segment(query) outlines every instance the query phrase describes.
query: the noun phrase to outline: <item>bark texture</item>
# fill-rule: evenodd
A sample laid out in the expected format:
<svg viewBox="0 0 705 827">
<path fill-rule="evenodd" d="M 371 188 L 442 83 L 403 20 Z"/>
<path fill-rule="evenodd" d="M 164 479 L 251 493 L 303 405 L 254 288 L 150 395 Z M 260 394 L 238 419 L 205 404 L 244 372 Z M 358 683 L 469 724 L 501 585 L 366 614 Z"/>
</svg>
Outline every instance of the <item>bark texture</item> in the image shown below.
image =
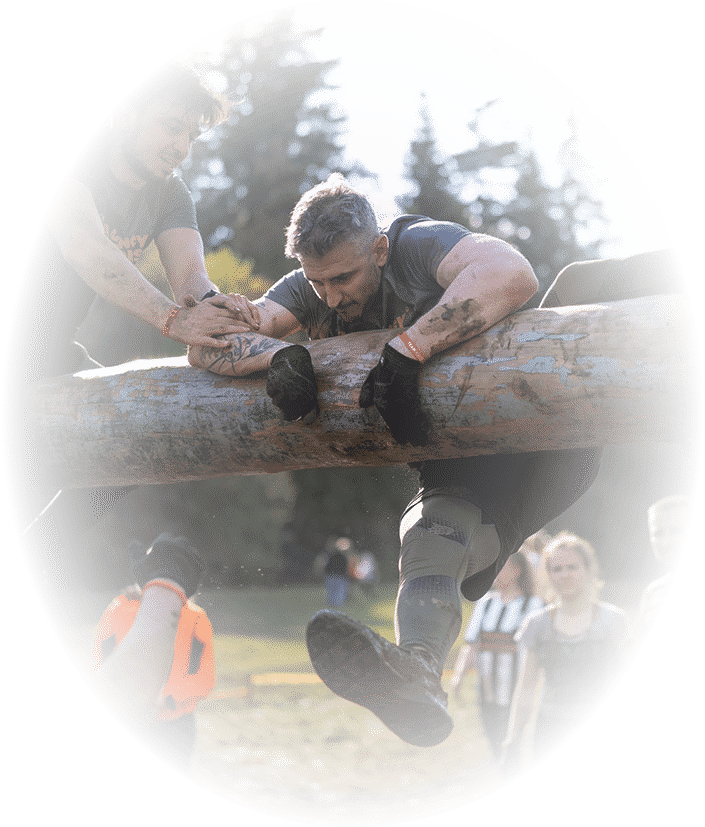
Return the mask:
<svg viewBox="0 0 705 827">
<path fill-rule="evenodd" d="M 676 294 L 594 305 L 517 312 L 483 334 L 429 361 L 420 377 L 421 398 L 434 424 L 431 444 L 421 449 L 396 444 L 374 408 L 363 411 L 357 405 L 359 389 L 393 331 L 366 332 L 308 344 L 318 378 L 321 414 L 313 424 L 284 423 L 265 391 L 264 373 L 238 380 L 221 377 L 188 366 L 184 358 L 144 361 L 47 380 L 33 388 L 24 415 L 42 466 L 64 487 L 164 483 L 235 474 L 256 474 L 305 468 L 391 465 L 426 459 L 653 441 L 680 441 L 693 432 L 695 407 L 692 390 L 695 356 L 689 342 L 687 298 Z"/>
</svg>

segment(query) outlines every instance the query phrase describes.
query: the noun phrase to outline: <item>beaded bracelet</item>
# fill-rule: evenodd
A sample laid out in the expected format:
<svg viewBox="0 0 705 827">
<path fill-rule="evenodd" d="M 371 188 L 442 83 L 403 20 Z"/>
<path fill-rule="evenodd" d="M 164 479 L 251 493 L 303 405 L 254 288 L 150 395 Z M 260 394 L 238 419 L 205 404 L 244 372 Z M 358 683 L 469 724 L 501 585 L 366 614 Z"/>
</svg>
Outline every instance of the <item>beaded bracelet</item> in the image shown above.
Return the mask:
<svg viewBox="0 0 705 827">
<path fill-rule="evenodd" d="M 416 344 L 412 341 L 406 332 L 399 334 L 399 338 L 413 355 L 417 360 L 423 362 L 423 356 L 420 350 Z"/>
<path fill-rule="evenodd" d="M 171 309 L 169 316 L 164 324 L 161 332 L 164 337 L 168 336 L 170 327 L 173 321 L 178 313 L 183 307 L 176 305 Z"/>
<path fill-rule="evenodd" d="M 186 606 L 188 599 L 184 591 L 174 583 L 160 579 L 152 579 L 145 584 L 143 591 L 152 586 L 158 586 L 172 591 L 177 594 L 180 598 L 183 606 Z"/>
</svg>

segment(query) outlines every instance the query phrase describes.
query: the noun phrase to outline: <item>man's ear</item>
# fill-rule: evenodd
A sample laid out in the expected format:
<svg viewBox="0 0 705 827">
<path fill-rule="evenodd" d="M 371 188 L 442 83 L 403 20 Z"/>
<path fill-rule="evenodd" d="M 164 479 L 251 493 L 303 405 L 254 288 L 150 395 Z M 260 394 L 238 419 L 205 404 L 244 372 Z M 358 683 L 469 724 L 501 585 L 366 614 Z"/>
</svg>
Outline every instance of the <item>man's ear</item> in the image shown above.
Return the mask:
<svg viewBox="0 0 705 827">
<path fill-rule="evenodd" d="M 389 241 L 387 236 L 383 234 L 379 234 L 375 239 L 373 243 L 373 253 L 376 265 L 381 267 L 386 263 L 389 253 Z"/>
</svg>

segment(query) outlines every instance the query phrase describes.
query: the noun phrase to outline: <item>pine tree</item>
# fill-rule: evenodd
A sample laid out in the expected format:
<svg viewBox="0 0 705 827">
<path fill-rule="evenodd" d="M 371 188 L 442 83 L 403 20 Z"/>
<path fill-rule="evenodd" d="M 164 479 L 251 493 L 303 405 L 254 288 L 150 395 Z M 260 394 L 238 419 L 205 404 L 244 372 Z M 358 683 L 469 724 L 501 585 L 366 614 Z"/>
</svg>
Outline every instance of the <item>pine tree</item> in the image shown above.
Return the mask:
<svg viewBox="0 0 705 827">
<path fill-rule="evenodd" d="M 405 213 L 425 215 L 438 220 L 452 221 L 457 223 L 466 224 L 467 216 L 465 205 L 459 201 L 451 183 L 451 174 L 448 169 L 448 163 L 440 160 L 431 116 L 423 94 L 420 110 L 421 125 L 417 137 L 411 142 L 406 165 L 406 177 L 414 184 L 414 191 L 396 199 L 398 205 Z"/>
<path fill-rule="evenodd" d="M 482 137 L 481 116 L 494 102 L 479 108 L 469 126 L 476 147 L 453 157 L 466 182 L 465 192 L 473 192 L 468 208 L 468 225 L 475 231 L 503 238 L 517 248 L 530 262 L 539 281 L 539 289 L 527 307 L 537 305 L 557 274 L 570 262 L 599 257 L 607 222 L 602 212 L 602 203 L 590 194 L 579 176 L 580 159 L 576 152 L 577 138 L 574 127 L 560 154 L 563 175 L 559 186 L 547 184 L 535 150 L 515 142 L 491 143 Z"/>
<path fill-rule="evenodd" d="M 336 169 L 341 149 L 336 140 L 346 119 L 334 103 L 325 99 L 325 92 L 330 89 L 324 78 L 337 61 L 311 61 L 305 44 L 320 32 L 297 33 L 292 26 L 291 12 L 283 12 L 262 30 L 229 40 L 218 59 L 203 59 L 195 66 L 201 73 L 216 73 L 227 82 L 227 94 L 237 101 L 231 118 L 194 147 L 192 161 L 185 166 L 185 177 L 196 198 L 200 228 L 207 248 L 216 249 L 226 244 L 240 259 L 252 262 L 253 271 L 275 280 L 294 265 L 284 257 L 284 233 L 292 208 L 302 193 Z"/>
</svg>

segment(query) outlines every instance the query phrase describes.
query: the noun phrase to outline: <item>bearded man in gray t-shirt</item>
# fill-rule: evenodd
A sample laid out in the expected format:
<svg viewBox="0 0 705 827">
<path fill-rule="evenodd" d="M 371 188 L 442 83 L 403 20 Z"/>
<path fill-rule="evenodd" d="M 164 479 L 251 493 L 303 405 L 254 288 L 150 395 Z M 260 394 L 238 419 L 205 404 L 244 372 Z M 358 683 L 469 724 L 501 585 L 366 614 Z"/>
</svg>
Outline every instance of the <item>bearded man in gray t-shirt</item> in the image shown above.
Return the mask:
<svg viewBox="0 0 705 827">
<path fill-rule="evenodd" d="M 426 360 L 483 332 L 528 302 L 538 285 L 529 262 L 507 242 L 422 216 L 402 216 L 381 232 L 369 201 L 337 174 L 303 195 L 293 212 L 287 235 L 287 254 L 302 266 L 284 277 L 250 307 L 258 322 L 231 336 L 231 349 L 189 348 L 190 364 L 231 377 L 267 370 L 267 392 L 288 420 L 310 420 L 317 411 L 317 382 L 307 348 L 280 340 L 303 328 L 312 340 L 364 330 L 398 329 L 360 390 L 360 406 L 375 406 L 399 444 L 426 445 L 429 422 L 419 402 L 418 376 Z M 445 739 L 453 728 L 440 678 L 448 652 L 460 632 L 463 594 L 474 601 L 487 591 L 510 553 L 581 494 L 595 477 L 597 453 L 561 451 L 419 462 L 420 490 L 401 518 L 400 582 L 396 609 L 397 645 L 334 610 L 320 611 L 307 626 L 307 643 L 314 668 L 332 691 L 371 710 L 404 741 L 429 747 Z"/>
</svg>

